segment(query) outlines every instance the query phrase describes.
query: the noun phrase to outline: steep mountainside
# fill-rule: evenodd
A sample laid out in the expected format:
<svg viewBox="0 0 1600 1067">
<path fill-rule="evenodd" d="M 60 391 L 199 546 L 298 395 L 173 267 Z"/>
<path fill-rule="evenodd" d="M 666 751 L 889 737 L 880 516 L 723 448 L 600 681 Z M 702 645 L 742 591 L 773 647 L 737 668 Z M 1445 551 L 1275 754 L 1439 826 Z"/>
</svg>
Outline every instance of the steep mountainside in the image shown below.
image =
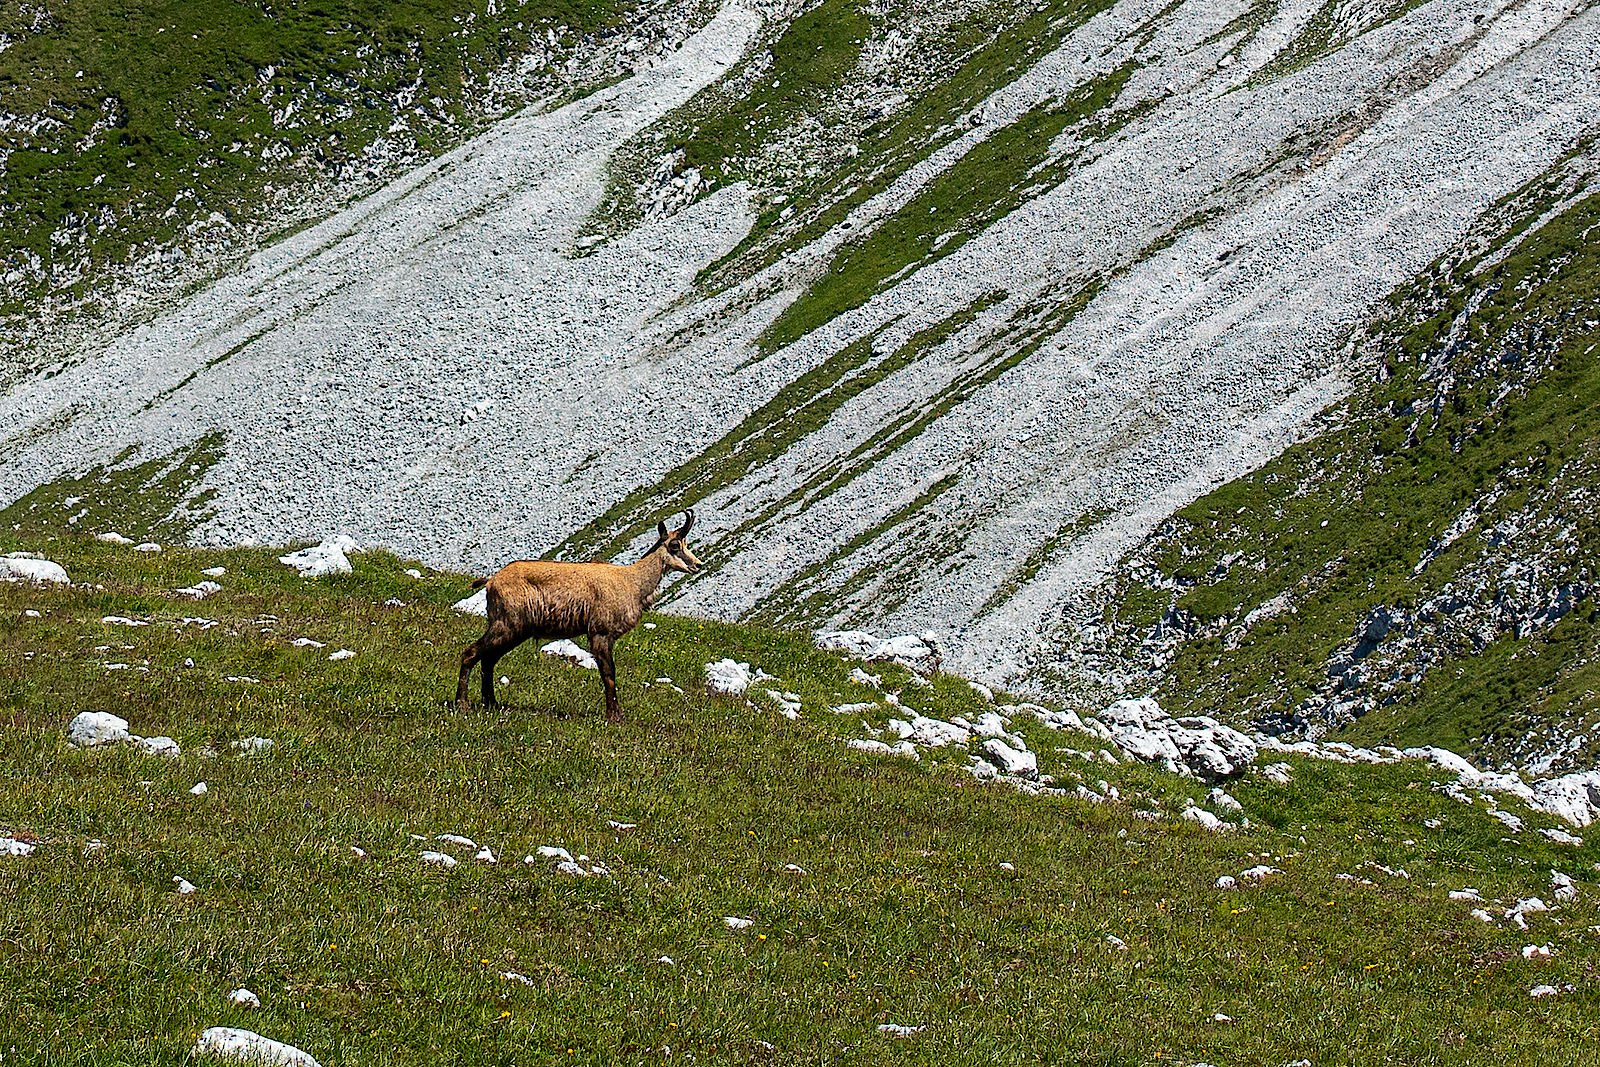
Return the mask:
<svg viewBox="0 0 1600 1067">
<path fill-rule="evenodd" d="M 1181 510 L 1125 562 L 1099 621 L 1076 629 L 1062 665 L 1097 665 L 1113 689 L 1157 682 L 1165 703 L 1198 712 L 1246 711 L 1272 732 L 1308 730 L 1365 742 L 1432 743 L 1545 772 L 1592 766 L 1600 747 L 1600 667 L 1595 596 L 1600 537 L 1597 401 L 1600 385 L 1600 193 L 1593 191 L 1594 161 L 1576 156 L 1494 209 L 1471 239 L 1397 293 L 1356 349 L 1375 377 L 1326 415 L 1323 433 Z M 1127 678 L 1130 665 L 1149 679 Z"/>
<path fill-rule="evenodd" d="M 1555 753 L 1568 735 L 1501 744 L 1509 714 L 1450 711 L 1489 674 L 1520 687 L 1494 705 L 1565 722 L 1590 714 L 1588 450 L 1590 142 L 1600 122 L 1600 14 L 1583 3 L 1050 0 L 1025 3 L 823 2 L 657 15 L 699 33 L 641 56 L 632 76 L 561 107 L 523 110 L 321 223 L 281 241 L 141 326 L 32 372 L 0 399 L 0 501 L 92 524 L 101 468 L 138 464 L 188 482 L 203 541 L 316 539 L 335 529 L 428 561 L 482 569 L 516 556 L 624 554 L 675 509 L 697 507 L 709 566 L 668 593 L 677 610 L 795 625 L 847 624 L 942 632 L 951 667 L 1015 686 L 1104 694 L 1158 685 L 1164 698 L 1286 726 L 1336 727 L 1391 738 L 1476 738 L 1506 758 Z M 1139 672 L 1105 658 L 1132 648 Z"/>
</svg>

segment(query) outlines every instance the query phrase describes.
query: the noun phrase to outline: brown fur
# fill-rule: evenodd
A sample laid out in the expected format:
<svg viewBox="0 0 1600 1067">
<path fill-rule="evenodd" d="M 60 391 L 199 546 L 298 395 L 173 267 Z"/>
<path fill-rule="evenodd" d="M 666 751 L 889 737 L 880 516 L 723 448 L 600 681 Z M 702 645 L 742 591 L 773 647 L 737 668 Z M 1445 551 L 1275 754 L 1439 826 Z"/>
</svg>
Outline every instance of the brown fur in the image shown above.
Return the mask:
<svg viewBox="0 0 1600 1067">
<path fill-rule="evenodd" d="M 616 696 L 612 643 L 635 627 L 653 602 L 667 569 L 692 572 L 701 566 L 684 542 L 695 517 L 690 509 L 681 529 L 669 532 L 664 523 L 658 524 L 659 541 L 643 558 L 628 567 L 605 562 L 578 563 L 516 560 L 491 577 L 474 582 L 474 588 L 486 587 L 488 624 L 484 634 L 462 653 L 457 696 L 458 707 L 466 711 L 470 669 L 480 666 L 483 701 L 486 708 L 496 707 L 493 685 L 494 666 L 503 655 L 528 638 L 556 639 L 586 636 L 599 668 L 605 693 L 608 721 L 620 721 L 621 715 Z"/>
</svg>

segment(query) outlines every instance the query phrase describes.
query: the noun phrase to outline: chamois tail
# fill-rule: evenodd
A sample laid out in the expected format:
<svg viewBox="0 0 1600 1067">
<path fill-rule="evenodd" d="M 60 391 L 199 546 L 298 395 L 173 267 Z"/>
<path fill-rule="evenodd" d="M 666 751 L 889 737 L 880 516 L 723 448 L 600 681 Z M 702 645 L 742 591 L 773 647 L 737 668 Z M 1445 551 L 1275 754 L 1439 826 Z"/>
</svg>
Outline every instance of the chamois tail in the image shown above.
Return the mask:
<svg viewBox="0 0 1600 1067">
<path fill-rule="evenodd" d="M 474 580 L 470 587 L 475 590 L 482 588 L 490 581 L 490 577 L 485 577 Z"/>
</svg>

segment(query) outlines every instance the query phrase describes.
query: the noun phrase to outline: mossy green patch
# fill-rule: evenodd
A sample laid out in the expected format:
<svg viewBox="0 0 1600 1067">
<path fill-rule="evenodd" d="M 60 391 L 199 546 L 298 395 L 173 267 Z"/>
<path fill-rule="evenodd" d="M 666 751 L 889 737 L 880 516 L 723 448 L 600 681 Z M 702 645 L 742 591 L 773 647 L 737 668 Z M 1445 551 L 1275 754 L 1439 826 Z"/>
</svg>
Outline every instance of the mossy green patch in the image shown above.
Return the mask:
<svg viewBox="0 0 1600 1067">
<path fill-rule="evenodd" d="M 171 453 L 133 464 L 138 448 L 132 445 L 109 464 L 97 465 L 82 475 L 65 477 L 40 486 L 0 511 L 0 528 L 27 536 L 69 532 L 117 532 L 134 540 L 181 540 L 209 516 L 207 506 L 213 492 L 200 489 L 206 474 L 225 452 L 223 435 L 213 433 Z"/>
<path fill-rule="evenodd" d="M 0 186 L 0 242 L 7 264 L 61 286 L 66 275 L 82 289 L 100 267 L 136 259 L 159 244 L 183 243 L 215 213 L 232 222 L 250 221 L 278 185 L 336 171 L 388 133 L 396 118 L 417 120 L 410 131 L 425 151 L 450 147 L 478 122 L 471 86 L 485 84 L 490 72 L 530 48 L 533 38 L 560 27 L 568 43 L 616 24 L 633 6 L 611 0 L 536 0 L 485 6 L 475 0 L 340 0 L 330 3 L 263 3 L 252 0 L 142 0 L 130 3 L 77 0 L 61 4 L 1 3 L 0 95 L 8 112 L 19 117 L 0 138 L 7 178 Z M 12 287 L 13 311 L 28 294 Z"/>
</svg>

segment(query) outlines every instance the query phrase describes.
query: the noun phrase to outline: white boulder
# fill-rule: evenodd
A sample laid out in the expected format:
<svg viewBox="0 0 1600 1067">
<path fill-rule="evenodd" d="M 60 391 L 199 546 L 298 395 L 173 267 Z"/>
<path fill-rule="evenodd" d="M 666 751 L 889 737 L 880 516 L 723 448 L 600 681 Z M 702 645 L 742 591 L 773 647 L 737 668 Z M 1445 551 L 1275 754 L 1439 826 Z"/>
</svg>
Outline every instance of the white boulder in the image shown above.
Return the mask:
<svg viewBox="0 0 1600 1067">
<path fill-rule="evenodd" d="M 176 758 L 181 754 L 180 746 L 172 738 L 164 736 L 156 737 L 132 737 L 133 742 L 148 755 Z"/>
<path fill-rule="evenodd" d="M 316 1059 L 299 1049 L 247 1030 L 228 1027 L 211 1027 L 202 1032 L 193 1049 L 195 1056 L 212 1056 L 264 1067 L 320 1067 Z"/>
<path fill-rule="evenodd" d="M 50 560 L 32 557 L 18 553 L 0 556 L 0 580 L 15 582 L 27 581 L 39 584 L 70 584 L 70 578 L 62 566 Z"/>
<path fill-rule="evenodd" d="M 456 602 L 452 605 L 454 610 L 464 613 L 483 617 L 487 617 L 487 589 L 479 589 L 471 595 Z"/>
<path fill-rule="evenodd" d="M 888 728 L 902 738 L 927 747 L 942 747 L 946 745 L 967 745 L 973 732 L 958 725 L 934 718 L 914 714 L 910 722 L 896 718 L 888 721 Z"/>
<path fill-rule="evenodd" d="M 598 670 L 598 663 L 592 654 L 571 640 L 562 639 L 545 644 L 541 649 L 542 653 L 564 659 L 582 668 L 593 670 Z"/>
<path fill-rule="evenodd" d="M 66 736 L 70 744 L 84 748 L 124 742 L 131 740 L 126 720 L 107 712 L 81 712 L 72 720 Z"/>
<path fill-rule="evenodd" d="M 1145 762 L 1159 763 L 1170 771 L 1214 783 L 1242 773 L 1257 756 L 1257 745 L 1247 736 L 1208 717 L 1202 716 L 1170 717 L 1153 697 L 1119 700 L 1090 720 L 1107 740 L 1113 741 L 1128 755 Z"/>
<path fill-rule="evenodd" d="M 735 696 L 743 695 L 750 685 L 763 680 L 769 680 L 773 677 L 747 663 L 737 662 L 728 657 L 705 666 L 705 673 L 708 687 L 712 692 Z"/>
<path fill-rule="evenodd" d="M 941 657 L 936 637 L 931 631 L 918 635 L 901 635 L 880 639 L 868 632 L 857 630 L 837 631 L 819 630 L 814 633 L 815 645 L 820 648 L 841 651 L 862 659 L 897 663 L 921 674 L 930 674 L 939 671 Z"/>
<path fill-rule="evenodd" d="M 850 739 L 846 743 L 846 747 L 851 750 L 881 755 L 898 755 L 917 760 L 918 754 L 916 748 L 910 741 L 901 741 L 897 744 L 892 746 L 882 741 L 869 738 Z"/>
<path fill-rule="evenodd" d="M 359 551 L 359 544 L 345 534 L 329 535 L 319 544 L 279 557 L 279 561 L 298 570 L 302 578 L 314 578 L 337 573 L 352 573 L 353 569 L 346 554 Z"/>
<path fill-rule="evenodd" d="M 1036 778 L 1038 774 L 1037 757 L 1033 752 L 1014 749 L 998 738 L 989 738 L 984 743 L 982 748 L 986 758 L 1005 774 L 1026 779 Z"/>
</svg>

